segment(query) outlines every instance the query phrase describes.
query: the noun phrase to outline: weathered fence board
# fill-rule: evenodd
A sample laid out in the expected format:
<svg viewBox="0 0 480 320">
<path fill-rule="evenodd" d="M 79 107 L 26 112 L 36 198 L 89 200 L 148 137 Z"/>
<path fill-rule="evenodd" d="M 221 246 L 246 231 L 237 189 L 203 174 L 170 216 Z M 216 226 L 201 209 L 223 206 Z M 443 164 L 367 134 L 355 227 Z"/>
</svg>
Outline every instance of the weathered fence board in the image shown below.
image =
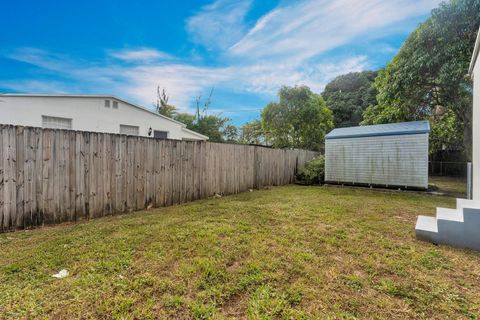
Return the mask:
<svg viewBox="0 0 480 320">
<path fill-rule="evenodd" d="M 255 146 L 224 144 L 199 141 L 187 141 L 165 140 L 100 133 L 58 130 L 2 125 L 0 129 L 0 230 L 7 230 L 33 227 L 45 224 L 93 218 L 147 208 L 178 204 L 219 194 L 234 194 L 254 188 L 292 183 L 296 172 L 309 160 L 316 156 L 316 152 L 301 150 L 281 150 Z"/>
</svg>

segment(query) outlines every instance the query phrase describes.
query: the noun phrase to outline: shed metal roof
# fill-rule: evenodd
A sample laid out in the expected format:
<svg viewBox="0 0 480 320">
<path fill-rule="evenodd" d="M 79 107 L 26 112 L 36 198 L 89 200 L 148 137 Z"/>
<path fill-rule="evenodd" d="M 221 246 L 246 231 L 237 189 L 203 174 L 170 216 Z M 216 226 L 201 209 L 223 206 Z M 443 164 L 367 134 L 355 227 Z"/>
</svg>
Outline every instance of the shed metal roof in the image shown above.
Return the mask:
<svg viewBox="0 0 480 320">
<path fill-rule="evenodd" d="M 342 128 L 338 128 L 334 129 L 326 135 L 326 139 L 352 138 L 357 137 L 383 136 L 394 135 L 398 135 L 417 134 L 426 133 L 430 132 L 430 126 L 428 121 L 413 121 L 411 122 L 406 122 L 387 124 L 373 125 Z"/>
</svg>

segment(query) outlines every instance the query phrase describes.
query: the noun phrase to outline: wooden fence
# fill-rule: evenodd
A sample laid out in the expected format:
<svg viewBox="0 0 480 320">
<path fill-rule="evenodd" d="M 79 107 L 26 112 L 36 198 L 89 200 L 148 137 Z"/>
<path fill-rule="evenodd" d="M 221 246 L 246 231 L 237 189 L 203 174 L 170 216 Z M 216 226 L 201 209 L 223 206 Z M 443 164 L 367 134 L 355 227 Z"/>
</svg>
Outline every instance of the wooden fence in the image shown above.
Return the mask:
<svg viewBox="0 0 480 320">
<path fill-rule="evenodd" d="M 295 173 L 309 160 L 316 156 L 316 152 L 301 150 L 281 150 L 254 146 L 155 139 L 122 135 L 1 125 L 0 130 L 0 230 L 27 228 L 46 224 L 87 219 L 148 208 L 174 205 L 219 194 L 231 194 L 265 186 L 289 184 L 293 182 Z"/>
</svg>

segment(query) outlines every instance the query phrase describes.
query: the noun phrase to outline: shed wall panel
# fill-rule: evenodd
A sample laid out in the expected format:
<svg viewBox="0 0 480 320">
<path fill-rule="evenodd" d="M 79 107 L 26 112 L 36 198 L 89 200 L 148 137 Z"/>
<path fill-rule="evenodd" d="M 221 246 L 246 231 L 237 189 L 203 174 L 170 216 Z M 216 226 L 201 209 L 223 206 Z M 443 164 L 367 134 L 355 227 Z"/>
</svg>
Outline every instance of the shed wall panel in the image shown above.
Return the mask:
<svg viewBox="0 0 480 320">
<path fill-rule="evenodd" d="M 399 135 L 367 137 L 326 139 L 325 156 L 326 160 L 325 171 L 325 180 L 329 182 L 376 185 L 428 188 L 428 134 Z"/>
</svg>

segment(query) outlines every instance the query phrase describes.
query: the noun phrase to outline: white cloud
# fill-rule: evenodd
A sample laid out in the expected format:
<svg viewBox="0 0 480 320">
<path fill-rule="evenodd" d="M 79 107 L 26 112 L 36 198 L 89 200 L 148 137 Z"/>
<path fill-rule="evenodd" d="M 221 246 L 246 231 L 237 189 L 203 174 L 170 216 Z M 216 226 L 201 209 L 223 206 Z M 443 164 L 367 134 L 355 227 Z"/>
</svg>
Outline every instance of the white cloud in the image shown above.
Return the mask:
<svg viewBox="0 0 480 320">
<path fill-rule="evenodd" d="M 207 47 L 217 49 L 226 65 L 220 66 L 201 66 L 192 61 L 186 62 L 152 48 L 132 48 L 127 50 L 107 51 L 108 57 L 95 61 L 86 61 L 33 48 L 23 48 L 7 54 L 8 58 L 34 65 L 66 80 L 65 82 L 44 82 L 36 80 L 3 81 L 0 85 L 17 91 L 32 92 L 80 92 L 114 94 L 151 108 L 154 99 L 157 85 L 166 89 L 170 96 L 170 101 L 182 111 L 190 111 L 195 96 L 208 93 L 211 87 L 237 93 L 251 93 L 273 98 L 281 85 L 306 85 L 316 92 L 321 92 L 328 81 L 341 74 L 367 69 L 371 66 L 367 56 L 353 53 L 335 57 L 324 55 L 328 50 L 353 43 L 358 39 L 381 37 L 398 32 L 401 22 L 426 13 L 437 4 L 440 0 L 398 0 L 394 1 L 374 0 L 309 0 L 297 1 L 276 8 L 260 18 L 249 31 L 246 27 L 244 20 L 252 1 L 217 0 L 201 9 L 199 13 L 186 21 L 187 28 L 194 40 Z M 392 48 L 385 46 L 384 50 L 391 52 Z M 237 109 L 243 102 L 238 101 Z"/>
<path fill-rule="evenodd" d="M 211 4 L 205 6 L 195 15 L 186 20 L 186 27 L 193 41 L 210 49 L 223 49 L 228 47 L 240 39 L 247 31 L 244 22 L 244 18 L 251 5 L 252 0 L 217 0 Z"/>
<path fill-rule="evenodd" d="M 242 89 L 251 92 L 262 94 L 275 95 L 279 88 L 283 85 L 287 85 L 291 86 L 298 85 L 307 85 L 315 92 L 321 92 L 326 84 L 335 77 L 342 74 L 364 70 L 368 67 L 367 57 L 363 56 L 355 56 L 339 60 L 335 62 L 328 62 L 308 63 L 300 65 L 296 64 L 259 64 L 237 69 L 236 78 L 237 82 L 243 84 Z"/>
<path fill-rule="evenodd" d="M 26 48 L 20 48 L 12 52 L 8 52 L 5 57 L 15 60 L 31 64 L 45 69 L 52 70 L 63 70 L 65 65 L 70 59 L 68 56 L 55 53 L 48 52 L 48 51 L 36 48 L 24 47 Z"/>
<path fill-rule="evenodd" d="M 174 59 L 174 57 L 168 54 L 154 49 L 148 48 L 139 48 L 137 49 L 126 50 L 114 51 L 110 52 L 110 55 L 115 58 L 128 62 L 143 62 L 157 60 L 167 60 Z"/>
<path fill-rule="evenodd" d="M 204 90 L 215 85 L 228 78 L 227 68 L 208 68 L 179 63 L 150 61 L 138 61 L 134 64 L 126 64 L 108 60 L 102 61 L 88 62 L 72 59 L 67 56 L 33 48 L 22 48 L 8 54 L 8 58 L 33 65 L 66 79 L 65 83 L 70 83 L 70 85 L 59 86 L 59 83 L 51 83 L 49 91 L 48 82 L 18 80 L 2 81 L 2 86 L 16 91 L 29 92 L 78 93 L 87 91 L 92 93 L 113 94 L 129 99 L 142 104 L 146 107 L 151 107 L 156 97 L 155 95 L 157 85 L 166 89 L 171 97 L 170 101 L 182 110 L 187 112 L 192 99 Z M 72 92 L 73 87 L 81 92 Z"/>
<path fill-rule="evenodd" d="M 249 57 L 255 59 L 285 59 L 286 57 L 300 61 L 322 54 L 329 50 L 349 43 L 359 37 L 372 38 L 384 36 L 396 28 L 398 23 L 410 18 L 426 14 L 442 0 L 398 0 L 394 1 L 376 0 L 306 0 L 304 1 L 297 1 L 292 4 L 278 8 L 259 19 L 255 27 L 251 29 L 249 33 L 230 48 L 230 53 L 238 57 Z"/>
<path fill-rule="evenodd" d="M 172 64 L 168 65 L 152 66 L 146 65 L 124 70 L 120 75 L 124 80 L 125 84 L 121 89 L 124 93 L 145 104 L 149 104 L 154 101 L 156 87 L 165 88 L 170 97 L 170 102 L 175 105 L 182 111 L 193 111 L 188 109 L 195 96 L 229 79 L 230 75 L 227 68 L 210 68 L 198 67 L 186 64 Z"/>
<path fill-rule="evenodd" d="M 54 93 L 59 94 L 68 93 L 69 89 L 64 83 L 57 81 L 49 81 L 27 80 L 9 80 L 5 81 L 0 81 L 0 86 L 16 91 L 20 92 L 37 93 L 37 94 L 44 93 Z"/>
<path fill-rule="evenodd" d="M 10 55 L 10 58 L 28 63 L 53 72 L 58 76 L 70 79 L 73 83 L 70 87 L 78 88 L 82 91 L 96 93 L 115 94 L 150 107 L 155 99 L 156 85 L 166 89 L 170 97 L 170 101 L 182 111 L 193 111 L 189 109 L 195 96 L 208 91 L 212 86 L 235 92 L 250 92 L 273 97 L 282 85 L 295 85 L 304 84 L 309 86 L 315 91 L 320 92 L 325 84 L 332 78 L 340 74 L 364 69 L 368 63 L 365 57 L 353 57 L 333 63 L 313 63 L 306 65 L 286 64 L 282 65 L 272 64 L 261 64 L 239 65 L 224 67 L 199 67 L 188 64 L 174 63 L 159 64 L 150 62 L 128 65 L 104 62 L 100 68 L 98 63 L 88 63 L 66 59 L 60 59 L 61 55 L 52 54 L 41 50 L 24 49 Z M 5 87 L 26 92 L 68 92 L 66 84 L 63 88 L 57 83 L 49 88 L 44 82 L 20 80 L 2 83 Z"/>
</svg>

